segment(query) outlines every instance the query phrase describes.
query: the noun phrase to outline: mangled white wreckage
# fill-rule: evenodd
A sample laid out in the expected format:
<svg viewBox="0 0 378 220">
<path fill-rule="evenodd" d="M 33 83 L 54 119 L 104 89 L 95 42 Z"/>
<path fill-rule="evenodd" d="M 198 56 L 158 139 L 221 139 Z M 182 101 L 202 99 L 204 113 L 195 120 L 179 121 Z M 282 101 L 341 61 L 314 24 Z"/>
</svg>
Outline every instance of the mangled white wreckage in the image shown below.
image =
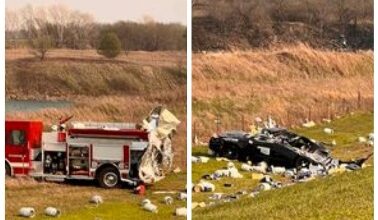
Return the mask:
<svg viewBox="0 0 378 220">
<path fill-rule="evenodd" d="M 143 122 L 143 128 L 150 133 L 148 134 L 149 144 L 141 160 L 139 168 L 139 176 L 140 180 L 147 184 L 151 184 L 160 180 L 164 178 L 167 172 L 171 170 L 173 161 L 172 138 L 173 135 L 176 131 L 176 129 L 180 122 L 172 113 L 165 109 L 158 107 L 153 110 L 150 114 Z"/>
</svg>

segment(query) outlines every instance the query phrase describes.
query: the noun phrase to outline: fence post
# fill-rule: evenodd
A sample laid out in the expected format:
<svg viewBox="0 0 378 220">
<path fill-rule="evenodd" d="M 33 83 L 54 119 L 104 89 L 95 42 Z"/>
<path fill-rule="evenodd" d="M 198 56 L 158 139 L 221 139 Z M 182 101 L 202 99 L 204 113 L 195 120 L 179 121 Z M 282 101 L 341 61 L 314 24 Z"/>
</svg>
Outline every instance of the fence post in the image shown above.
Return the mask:
<svg viewBox="0 0 378 220">
<path fill-rule="evenodd" d="M 311 121 L 312 119 L 312 108 L 310 105 L 308 113 L 308 120 Z"/>
<path fill-rule="evenodd" d="M 357 99 L 358 103 L 357 104 L 359 110 L 361 107 L 361 93 L 359 89 L 358 94 L 358 101 Z"/>
<path fill-rule="evenodd" d="M 242 115 L 242 123 L 241 121 L 242 125 L 242 131 L 246 130 L 245 129 L 244 124 L 244 115 Z"/>
</svg>

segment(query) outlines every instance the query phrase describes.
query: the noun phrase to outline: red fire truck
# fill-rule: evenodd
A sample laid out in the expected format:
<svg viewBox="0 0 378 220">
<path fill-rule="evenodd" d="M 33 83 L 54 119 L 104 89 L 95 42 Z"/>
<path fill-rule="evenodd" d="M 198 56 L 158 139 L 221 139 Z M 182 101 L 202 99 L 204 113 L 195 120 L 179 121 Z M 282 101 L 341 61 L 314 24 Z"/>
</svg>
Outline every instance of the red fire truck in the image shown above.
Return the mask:
<svg viewBox="0 0 378 220">
<path fill-rule="evenodd" d="M 19 176 L 28 175 L 54 181 L 62 181 L 70 179 L 74 179 L 97 180 L 100 186 L 106 188 L 112 188 L 117 186 L 122 182 L 127 182 L 133 184 L 138 184 L 138 168 L 140 160 L 148 146 L 148 132 L 141 129 L 136 129 L 135 124 L 121 123 L 72 123 L 72 127 L 66 130 L 60 122 L 57 132 L 43 132 L 43 123 L 39 121 L 6 121 L 5 126 L 5 139 L 6 143 L 5 152 L 5 164 L 6 174 L 10 176 Z"/>
</svg>

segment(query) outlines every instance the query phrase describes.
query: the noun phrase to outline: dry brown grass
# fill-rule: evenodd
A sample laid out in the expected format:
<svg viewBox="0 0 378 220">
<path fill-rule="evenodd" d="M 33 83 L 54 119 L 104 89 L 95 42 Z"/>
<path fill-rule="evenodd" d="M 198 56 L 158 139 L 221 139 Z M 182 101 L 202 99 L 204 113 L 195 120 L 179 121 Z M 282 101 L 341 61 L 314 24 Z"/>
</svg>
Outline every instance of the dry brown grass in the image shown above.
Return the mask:
<svg viewBox="0 0 378 220">
<path fill-rule="evenodd" d="M 194 54 L 193 59 L 193 121 L 195 125 L 196 132 L 199 136 L 207 138 L 215 129 L 214 119 L 220 114 L 223 122 L 222 127 L 229 129 L 240 129 L 243 116 L 245 128 L 252 122 L 255 116 L 265 117 L 271 115 L 281 124 L 288 126 L 300 123 L 306 119 L 319 120 L 355 110 L 372 110 L 373 98 L 373 51 L 346 52 L 324 51 L 310 48 L 305 45 L 298 45 L 267 50 L 223 52 L 203 54 Z"/>
<path fill-rule="evenodd" d="M 87 96 L 114 95 L 140 95 L 144 96 L 157 93 L 157 91 L 164 93 L 164 92 L 178 89 L 184 92 L 186 84 L 186 76 L 185 55 L 181 52 L 131 52 L 130 55 L 120 57 L 116 59 L 107 59 L 98 57 L 94 51 L 84 51 L 58 50 L 52 51 L 49 58 L 42 62 L 37 59 L 27 57 L 28 53 L 24 50 L 6 50 L 7 57 L 12 57 L 6 59 L 6 97 L 13 99 L 51 99 L 55 98 L 66 99 L 80 95 Z"/>
</svg>

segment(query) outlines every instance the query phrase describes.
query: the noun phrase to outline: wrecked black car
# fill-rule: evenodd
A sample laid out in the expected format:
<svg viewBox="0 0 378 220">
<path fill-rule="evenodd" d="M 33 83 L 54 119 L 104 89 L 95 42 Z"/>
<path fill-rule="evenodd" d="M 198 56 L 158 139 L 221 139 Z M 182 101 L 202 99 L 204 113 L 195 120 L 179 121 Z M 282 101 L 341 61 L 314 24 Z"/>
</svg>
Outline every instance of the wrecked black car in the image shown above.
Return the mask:
<svg viewBox="0 0 378 220">
<path fill-rule="evenodd" d="M 319 164 L 326 167 L 337 165 L 338 161 L 334 160 L 330 155 L 330 151 L 321 143 L 314 141 L 302 136 L 298 135 L 283 128 L 264 128 L 259 134 L 253 135 L 239 131 L 226 132 L 211 138 L 209 144 L 209 148 L 212 154 L 217 156 L 226 157 L 230 159 L 237 159 L 243 161 L 247 161 L 251 160 L 254 163 L 264 161 L 271 165 L 280 166 L 284 166 L 288 168 L 308 167 L 309 164 Z"/>
</svg>

